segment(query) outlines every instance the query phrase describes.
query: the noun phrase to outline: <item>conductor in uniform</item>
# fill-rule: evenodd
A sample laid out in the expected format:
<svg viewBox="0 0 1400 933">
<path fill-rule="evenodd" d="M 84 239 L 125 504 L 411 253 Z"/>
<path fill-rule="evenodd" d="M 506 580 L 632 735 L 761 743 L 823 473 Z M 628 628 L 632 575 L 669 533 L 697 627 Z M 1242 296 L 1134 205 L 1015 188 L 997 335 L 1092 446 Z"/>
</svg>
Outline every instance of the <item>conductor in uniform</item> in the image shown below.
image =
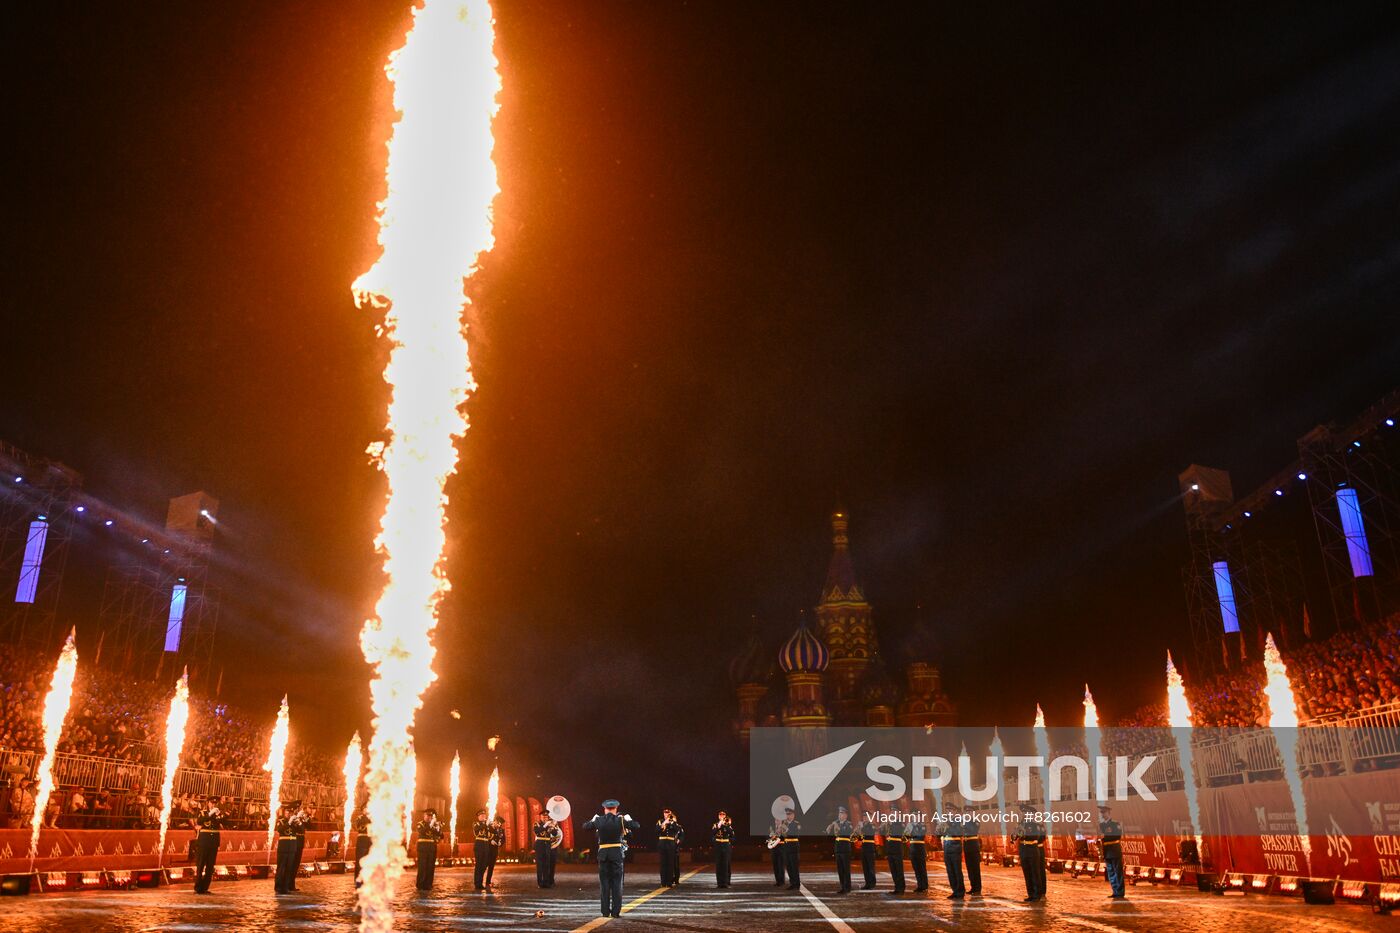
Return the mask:
<svg viewBox="0 0 1400 933">
<path fill-rule="evenodd" d="M 220 832 L 228 820 L 220 810 L 216 801 L 211 800 L 191 820 L 192 827 L 197 831 L 195 847 L 195 868 L 194 891 L 200 894 L 208 893 L 212 880 L 221 837 Z"/>
<path fill-rule="evenodd" d="M 619 815 L 620 802 L 614 798 L 602 802 L 603 813 L 595 815 L 583 825 L 584 829 L 596 830 L 597 836 L 597 856 L 599 872 L 601 915 L 605 917 L 620 917 L 622 906 L 623 872 L 623 835 L 626 830 L 638 831 L 641 824 L 627 815 Z"/>
<path fill-rule="evenodd" d="M 474 881 L 473 886 L 474 891 L 482 891 L 487 869 L 491 859 L 491 824 L 488 820 L 488 811 L 483 808 L 477 812 L 473 828 Z"/>
<path fill-rule="evenodd" d="M 1034 803 L 1024 802 L 1021 806 L 1022 818 L 1015 837 L 1018 842 L 1018 855 L 1023 871 L 1027 893 L 1026 902 L 1031 903 L 1043 900 L 1046 893 L 1046 875 L 1045 852 L 1046 831 L 1043 823 L 1033 818 L 1037 813 Z"/>
<path fill-rule="evenodd" d="M 859 830 L 860 840 L 860 850 L 863 879 L 862 890 L 871 890 L 876 887 L 877 879 L 876 867 L 877 863 L 877 854 L 876 831 L 874 825 L 867 820 L 863 820 Z"/>
<path fill-rule="evenodd" d="M 1112 819 L 1110 805 L 1102 804 L 1098 806 L 1099 814 L 1100 845 L 1105 867 L 1105 875 L 1111 889 L 1111 898 L 1116 899 L 1125 899 L 1125 876 L 1122 846 L 1122 825 Z"/>
<path fill-rule="evenodd" d="M 800 823 L 796 818 L 795 809 L 790 807 L 785 810 L 786 817 L 781 833 L 785 869 L 787 877 L 789 890 L 796 890 L 800 888 Z"/>
<path fill-rule="evenodd" d="M 416 828 L 417 834 L 416 856 L 417 860 L 416 888 L 421 891 L 430 890 L 434 881 L 438 842 L 444 837 L 443 826 L 438 819 L 435 809 L 429 808 L 424 811 L 423 816 Z"/>
<path fill-rule="evenodd" d="M 732 854 L 735 831 L 726 811 L 719 811 L 716 823 L 712 826 L 716 877 L 716 887 L 721 888 L 729 888 L 731 878 Z"/>
<path fill-rule="evenodd" d="M 664 887 L 674 887 L 679 883 L 680 867 L 679 847 L 683 839 L 684 830 L 673 811 L 666 807 L 663 811 L 661 819 L 657 821 L 658 842 L 657 846 L 660 865 L 660 884 Z"/>
<path fill-rule="evenodd" d="M 839 884 L 838 894 L 850 893 L 851 889 L 851 871 L 852 847 L 855 830 L 849 819 L 849 811 L 845 806 L 839 806 L 836 819 L 829 824 L 826 831 L 832 835 L 834 840 L 834 855 Z"/>
</svg>

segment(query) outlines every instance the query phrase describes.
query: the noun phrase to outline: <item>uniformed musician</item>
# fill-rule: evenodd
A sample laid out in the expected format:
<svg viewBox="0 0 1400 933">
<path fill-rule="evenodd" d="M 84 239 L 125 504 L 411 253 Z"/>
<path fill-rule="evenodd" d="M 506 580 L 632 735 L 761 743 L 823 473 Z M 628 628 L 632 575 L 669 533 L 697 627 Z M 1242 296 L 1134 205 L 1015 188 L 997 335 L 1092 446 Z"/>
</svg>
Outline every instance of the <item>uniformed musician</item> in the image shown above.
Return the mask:
<svg viewBox="0 0 1400 933">
<path fill-rule="evenodd" d="M 227 822 L 227 817 L 221 812 L 216 801 L 210 799 L 196 814 L 191 821 L 191 825 L 197 831 L 196 846 L 194 892 L 200 894 L 208 893 L 213 878 L 217 854 L 220 844 L 220 832 Z"/>
<path fill-rule="evenodd" d="M 312 821 L 311 809 L 305 806 L 301 800 L 291 802 L 295 811 L 294 818 L 302 828 L 296 837 L 295 852 L 295 859 L 298 870 L 303 860 L 303 854 L 306 842 L 306 829 Z M 297 890 L 296 883 L 297 872 L 293 872 L 290 889 L 294 891 Z"/>
<path fill-rule="evenodd" d="M 834 838 L 834 855 L 839 884 L 838 894 L 845 894 L 851 892 L 851 865 L 853 840 L 855 829 L 849 818 L 848 808 L 839 805 L 836 818 L 825 829 Z"/>
<path fill-rule="evenodd" d="M 489 840 L 489 850 L 488 861 L 485 874 L 485 885 L 487 889 L 493 888 L 494 869 L 497 863 L 499 853 L 505 842 L 504 816 L 498 814 L 490 825 Z"/>
<path fill-rule="evenodd" d="M 1045 835 L 1045 826 L 1037 817 L 1036 806 L 1030 802 L 1022 802 L 1021 807 L 1021 820 L 1013 838 L 1018 842 L 1018 852 L 1027 891 L 1025 902 L 1031 903 L 1041 901 L 1046 895 Z"/>
<path fill-rule="evenodd" d="M 790 807 L 785 810 L 785 818 L 781 832 L 785 871 L 787 876 L 789 890 L 796 890 L 800 888 L 800 824 L 796 817 L 795 809 Z"/>
<path fill-rule="evenodd" d="M 887 865 L 892 881 L 892 891 L 887 893 L 891 896 L 899 896 L 905 892 L 906 880 L 904 865 L 904 857 L 907 838 L 904 834 L 904 830 L 899 825 L 893 825 L 885 835 L 885 852 Z"/>
<path fill-rule="evenodd" d="M 1124 860 L 1122 846 L 1122 827 L 1111 815 L 1111 807 L 1107 804 L 1099 804 L 1099 814 L 1100 846 L 1105 866 L 1105 874 L 1110 886 L 1112 899 L 1121 899 L 1126 898 Z"/>
<path fill-rule="evenodd" d="M 372 839 L 369 833 L 370 822 L 366 808 L 362 806 L 353 819 L 352 827 L 356 834 L 355 851 L 355 869 L 354 880 L 355 886 L 359 887 L 361 883 L 361 866 L 363 858 L 368 854 L 372 846 Z"/>
<path fill-rule="evenodd" d="M 949 806 L 943 812 L 936 828 L 936 835 L 941 841 L 942 857 L 950 887 L 948 899 L 961 900 L 966 897 L 966 884 L 962 867 L 962 826 L 961 815 L 954 806 Z"/>
<path fill-rule="evenodd" d="M 601 914 L 605 917 L 620 917 L 622 906 L 623 880 L 623 833 L 628 830 L 640 830 L 640 824 L 628 815 L 619 815 L 620 803 L 615 799 L 609 799 L 602 802 L 603 813 L 594 815 L 582 828 L 595 830 L 597 834 L 597 856 L 599 872 Z"/>
<path fill-rule="evenodd" d="M 770 852 L 771 865 L 775 879 L 775 886 L 781 886 L 785 884 L 785 876 L 786 866 L 782 835 L 784 821 L 776 817 L 767 839 L 767 846 Z"/>
<path fill-rule="evenodd" d="M 862 890 L 871 890 L 875 888 L 877 883 L 877 854 L 876 829 L 873 823 L 864 819 L 859 827 L 861 864 L 863 876 Z"/>
<path fill-rule="evenodd" d="M 546 811 L 542 811 L 532 827 L 533 847 L 536 866 L 537 887 L 546 888 L 553 886 L 552 870 L 552 857 L 556 834 L 563 836 Z"/>
<path fill-rule="evenodd" d="M 732 853 L 735 836 L 735 831 L 726 811 L 719 811 L 716 822 L 712 827 L 714 846 L 716 884 L 717 888 L 729 888 L 731 879 Z"/>
<path fill-rule="evenodd" d="M 962 852 L 966 868 L 969 893 L 974 896 L 980 896 L 982 892 L 980 824 L 976 817 L 976 811 L 970 806 L 965 805 L 962 809 Z"/>
<path fill-rule="evenodd" d="M 916 881 L 915 892 L 923 892 L 928 890 L 927 856 L 927 827 L 924 821 L 911 815 L 906 823 L 905 836 L 907 843 L 909 861 Z"/>
<path fill-rule="evenodd" d="M 660 866 L 660 884 L 664 887 L 675 887 L 679 882 L 680 866 L 679 847 L 684 837 L 684 829 L 671 809 L 665 808 L 661 818 L 656 823 L 657 835 L 657 844 Z"/>
<path fill-rule="evenodd" d="M 275 826 L 277 840 L 276 851 L 276 868 L 274 882 L 274 891 L 278 896 L 292 892 L 291 883 L 296 874 L 296 834 L 292 823 L 294 812 L 291 802 L 281 806 Z"/>
<path fill-rule="evenodd" d="M 421 891 L 429 890 L 432 886 L 434 878 L 438 844 L 445 834 L 434 808 L 428 808 L 423 813 L 423 817 L 417 825 L 417 843 L 416 847 L 417 863 L 416 888 Z"/>
<path fill-rule="evenodd" d="M 488 820 L 488 811 L 484 808 L 478 811 L 473 826 L 473 844 L 474 866 L 473 889 L 478 892 L 483 890 L 486 873 L 491 857 L 491 824 Z"/>
</svg>

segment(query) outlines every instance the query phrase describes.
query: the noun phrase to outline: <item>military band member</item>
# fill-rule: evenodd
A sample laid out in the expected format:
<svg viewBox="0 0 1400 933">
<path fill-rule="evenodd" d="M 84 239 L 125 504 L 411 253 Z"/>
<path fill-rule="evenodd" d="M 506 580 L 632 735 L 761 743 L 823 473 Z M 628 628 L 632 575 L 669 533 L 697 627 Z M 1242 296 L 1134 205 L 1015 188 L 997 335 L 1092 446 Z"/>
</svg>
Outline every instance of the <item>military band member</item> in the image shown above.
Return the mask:
<svg viewBox="0 0 1400 933">
<path fill-rule="evenodd" d="M 493 888 L 494 869 L 497 863 L 500 850 L 504 845 L 505 839 L 504 817 L 498 814 L 490 826 L 489 841 L 490 843 L 488 861 L 485 874 L 485 886 L 489 889 Z"/>
<path fill-rule="evenodd" d="M 417 835 L 416 853 L 417 857 L 417 865 L 416 888 L 421 891 L 429 890 L 432 886 L 434 878 L 438 843 L 444 836 L 443 828 L 433 807 L 424 811 L 423 818 L 416 827 Z"/>
<path fill-rule="evenodd" d="M 313 818 L 310 808 L 306 807 L 301 800 L 293 801 L 292 805 L 295 811 L 294 816 L 302 828 L 296 839 L 295 858 L 298 869 L 302 862 L 306 840 L 305 833 Z M 297 890 L 296 883 L 297 872 L 293 872 L 290 889 L 294 891 Z"/>
<path fill-rule="evenodd" d="M 475 821 L 473 825 L 473 845 L 474 867 L 473 890 L 482 891 L 491 856 L 491 824 L 488 820 L 488 811 L 483 808 L 477 812 Z"/>
<path fill-rule="evenodd" d="M 888 869 L 891 876 L 893 888 L 889 895 L 894 896 L 902 895 L 905 891 L 906 881 L 904 866 L 904 852 L 906 839 L 901 828 L 896 825 L 885 835 L 885 852 Z"/>
<path fill-rule="evenodd" d="M 684 830 L 673 811 L 668 808 L 663 810 L 662 818 L 655 823 L 658 834 L 658 850 L 660 865 L 660 884 L 664 887 L 674 887 L 679 883 L 680 867 L 679 847 L 683 839 Z"/>
<path fill-rule="evenodd" d="M 620 917 L 622 906 L 624 852 L 622 848 L 624 831 L 639 830 L 641 825 L 629 815 L 619 815 L 620 803 L 615 799 L 609 799 L 602 803 L 603 813 L 595 815 L 582 827 L 597 831 L 597 854 L 599 873 L 601 914 L 605 917 Z"/>
<path fill-rule="evenodd" d="M 795 809 L 788 807 L 785 811 L 786 816 L 781 833 L 783 843 L 782 847 L 784 854 L 784 864 L 788 882 L 788 890 L 795 890 L 801 887 L 800 875 L 800 823 L 796 818 Z"/>
<path fill-rule="evenodd" d="M 536 879 L 538 888 L 549 888 L 548 877 L 550 864 L 551 846 L 553 839 L 548 814 L 542 811 L 532 826 L 533 850 L 536 867 Z"/>
<path fill-rule="evenodd" d="M 290 803 L 281 807 L 275 826 L 277 839 L 276 854 L 276 868 L 274 882 L 274 890 L 277 895 L 289 894 L 291 890 L 290 882 L 296 876 L 296 836 L 292 821 L 294 812 Z"/>
<path fill-rule="evenodd" d="M 355 851 L 355 871 L 354 880 L 355 886 L 359 887 L 361 883 L 361 866 L 363 858 L 368 854 L 372 846 L 372 839 L 369 833 L 370 822 L 366 808 L 362 807 L 354 817 L 352 827 L 356 834 Z"/>
<path fill-rule="evenodd" d="M 839 894 L 849 893 L 851 889 L 851 865 L 853 840 L 855 829 L 849 819 L 849 811 L 845 806 L 839 806 L 835 820 L 826 827 L 826 832 L 832 835 L 834 840 L 834 855 L 839 884 Z"/>
<path fill-rule="evenodd" d="M 936 829 L 936 835 L 941 841 L 943 860 L 950 887 L 949 899 L 960 900 L 966 897 L 966 884 L 962 867 L 962 828 L 960 815 L 955 808 L 951 806 L 944 811 Z"/>
<path fill-rule="evenodd" d="M 771 864 L 775 879 L 775 886 L 781 886 L 785 884 L 785 856 L 782 835 L 784 820 L 775 818 L 773 826 L 770 830 L 767 842 L 767 846 L 770 852 Z"/>
<path fill-rule="evenodd" d="M 1014 838 L 1018 843 L 1018 852 L 1027 891 L 1025 902 L 1037 902 L 1043 899 L 1046 893 L 1045 841 L 1046 835 L 1044 824 L 1034 817 L 1038 815 L 1034 804 L 1027 802 L 1021 804 L 1021 820 Z"/>
<path fill-rule="evenodd" d="M 227 820 L 215 800 L 209 800 L 207 805 L 203 805 L 190 822 L 197 833 L 196 844 L 194 891 L 200 894 L 208 893 L 213 878 L 217 854 L 220 844 L 220 830 L 225 827 Z"/>
<path fill-rule="evenodd" d="M 712 828 L 714 846 L 716 886 L 720 888 L 729 888 L 731 879 L 732 854 L 735 831 L 726 811 L 719 811 L 716 822 Z"/>
<path fill-rule="evenodd" d="M 923 820 L 911 816 L 906 824 L 905 835 L 907 842 L 909 860 L 916 882 L 915 892 L 923 892 L 928 890 L 927 858 L 927 828 Z"/>
<path fill-rule="evenodd" d="M 980 896 L 982 892 L 981 863 L 980 824 L 976 818 L 976 811 L 971 806 L 964 806 L 962 812 L 963 820 L 962 827 L 962 851 L 966 868 L 969 892 L 972 896 Z"/>
<path fill-rule="evenodd" d="M 876 867 L 877 863 L 877 855 L 876 830 L 873 824 L 867 820 L 863 820 L 859 829 L 860 843 L 860 851 L 863 879 L 862 890 L 871 890 L 876 887 L 877 879 Z"/>
<path fill-rule="evenodd" d="M 1122 825 L 1112 819 L 1110 805 L 1102 804 L 1098 806 L 1099 818 L 1100 845 L 1105 867 L 1105 874 L 1111 889 L 1111 897 L 1115 899 L 1125 898 L 1125 876 L 1122 846 Z"/>
</svg>

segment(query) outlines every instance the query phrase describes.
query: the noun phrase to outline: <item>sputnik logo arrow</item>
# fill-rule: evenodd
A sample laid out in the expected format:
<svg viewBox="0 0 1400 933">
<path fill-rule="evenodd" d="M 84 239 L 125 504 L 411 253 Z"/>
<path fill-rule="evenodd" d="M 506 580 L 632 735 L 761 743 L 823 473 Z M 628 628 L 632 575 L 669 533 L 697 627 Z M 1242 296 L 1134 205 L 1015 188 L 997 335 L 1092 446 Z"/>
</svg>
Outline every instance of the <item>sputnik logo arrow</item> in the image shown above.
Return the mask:
<svg viewBox="0 0 1400 933">
<path fill-rule="evenodd" d="M 864 741 L 857 743 L 791 767 L 788 770 L 799 806 L 804 813 L 813 805 L 863 745 Z"/>
</svg>

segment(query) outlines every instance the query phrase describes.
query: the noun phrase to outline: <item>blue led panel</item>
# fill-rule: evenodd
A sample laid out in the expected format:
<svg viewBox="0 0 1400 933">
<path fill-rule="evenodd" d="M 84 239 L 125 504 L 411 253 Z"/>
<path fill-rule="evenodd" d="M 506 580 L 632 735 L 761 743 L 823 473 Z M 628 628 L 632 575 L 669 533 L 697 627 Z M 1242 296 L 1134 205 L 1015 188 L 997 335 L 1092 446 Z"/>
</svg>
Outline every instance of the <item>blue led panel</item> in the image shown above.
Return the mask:
<svg viewBox="0 0 1400 933">
<path fill-rule="evenodd" d="M 1223 561 L 1217 561 L 1212 564 L 1219 605 L 1222 618 L 1223 630 L 1227 633 L 1238 633 L 1240 629 L 1235 598 L 1232 581 L 1227 562 Z"/>
<path fill-rule="evenodd" d="M 1356 491 L 1348 486 L 1337 490 L 1336 497 L 1354 578 L 1373 576 L 1373 567 L 1361 511 Z"/>
<path fill-rule="evenodd" d="M 185 614 L 187 587 L 185 583 L 178 583 L 173 587 L 164 650 L 168 652 L 175 652 L 179 649 L 183 619 Z"/>
<path fill-rule="evenodd" d="M 37 520 L 30 523 L 15 599 L 15 602 L 32 604 L 35 602 L 49 525 L 46 521 Z"/>
</svg>

